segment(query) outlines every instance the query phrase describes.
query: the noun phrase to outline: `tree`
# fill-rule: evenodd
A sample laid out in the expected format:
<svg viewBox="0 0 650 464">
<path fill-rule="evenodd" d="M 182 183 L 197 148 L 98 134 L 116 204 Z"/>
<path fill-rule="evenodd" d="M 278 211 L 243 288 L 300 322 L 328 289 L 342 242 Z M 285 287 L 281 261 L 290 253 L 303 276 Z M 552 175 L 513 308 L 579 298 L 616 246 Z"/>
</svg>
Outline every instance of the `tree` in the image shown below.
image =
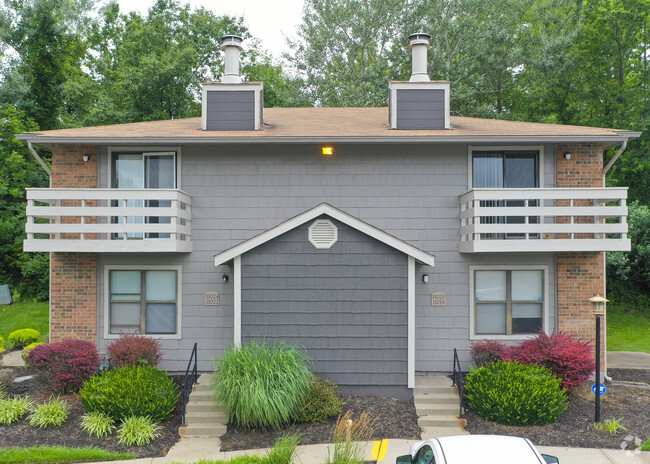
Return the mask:
<svg viewBox="0 0 650 464">
<path fill-rule="evenodd" d="M 48 282 L 49 262 L 47 253 L 23 253 L 22 242 L 25 237 L 25 187 L 48 187 L 48 176 L 28 151 L 25 143 L 17 140 L 14 135 L 21 132 L 37 130 L 37 126 L 25 113 L 11 105 L 0 106 L 0 281 L 4 284 L 9 284 L 17 293 L 42 299 L 47 299 L 49 288 Z"/>
</svg>

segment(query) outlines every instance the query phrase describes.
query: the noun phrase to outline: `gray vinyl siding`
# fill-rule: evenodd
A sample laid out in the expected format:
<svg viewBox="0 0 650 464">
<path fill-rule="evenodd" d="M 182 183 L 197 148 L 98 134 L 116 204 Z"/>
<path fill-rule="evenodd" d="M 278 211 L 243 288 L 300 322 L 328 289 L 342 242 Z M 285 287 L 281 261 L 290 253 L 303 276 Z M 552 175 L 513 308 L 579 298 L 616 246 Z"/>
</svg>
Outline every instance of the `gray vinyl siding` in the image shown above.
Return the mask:
<svg viewBox="0 0 650 464">
<path fill-rule="evenodd" d="M 308 227 L 312 221 L 282 235 L 242 255 L 242 343 L 254 339 L 265 339 L 270 342 L 283 341 L 304 347 L 314 360 L 314 371 L 323 377 L 330 378 L 341 386 L 365 385 L 369 388 L 406 386 L 407 380 L 407 256 L 393 248 L 339 222 L 332 220 L 338 230 L 338 240 L 330 249 L 316 249 L 308 240 Z"/>
<path fill-rule="evenodd" d="M 453 348 L 458 348 L 464 366 L 469 362 L 469 269 L 470 265 L 537 264 L 549 266 L 549 330 L 555 330 L 555 254 L 548 253 L 462 254 L 458 252 L 460 195 L 468 191 L 468 145 L 390 145 L 334 145 L 335 155 L 327 158 L 320 156 L 320 145 L 252 145 L 182 146 L 182 190 L 192 195 L 192 230 L 193 252 L 188 254 L 101 254 L 99 276 L 103 286 L 103 265 L 108 264 L 180 264 L 183 272 L 182 340 L 160 340 L 165 356 L 161 366 L 172 371 L 184 371 L 194 341 L 199 343 L 199 369 L 212 370 L 214 357 L 222 352 L 233 339 L 233 285 L 232 266 L 215 267 L 213 256 L 261 233 L 321 203 L 325 202 L 435 256 L 436 268 L 416 264 L 416 372 L 446 372 L 450 371 Z M 553 187 L 555 182 L 554 147 L 549 144 L 544 147 L 544 186 Z M 204 294 L 209 291 L 221 292 L 221 306 L 204 306 Z M 447 293 L 447 306 L 431 307 L 431 292 Z M 100 287 L 99 325 L 103 324 L 103 287 Z M 105 150 L 99 172 L 107 174 Z M 425 285 L 420 276 L 426 272 L 430 281 Z M 222 282 L 223 273 L 231 276 L 228 283 Z M 99 330 L 100 348 L 106 344 Z"/>
<path fill-rule="evenodd" d="M 445 129 L 445 91 L 441 89 L 414 89 L 412 90 L 397 90 L 396 102 L 397 120 L 397 129 L 411 130 L 436 129 Z"/>
<path fill-rule="evenodd" d="M 248 91 L 207 91 L 207 113 L 206 130 L 255 130 L 255 99 L 254 90 Z"/>
</svg>

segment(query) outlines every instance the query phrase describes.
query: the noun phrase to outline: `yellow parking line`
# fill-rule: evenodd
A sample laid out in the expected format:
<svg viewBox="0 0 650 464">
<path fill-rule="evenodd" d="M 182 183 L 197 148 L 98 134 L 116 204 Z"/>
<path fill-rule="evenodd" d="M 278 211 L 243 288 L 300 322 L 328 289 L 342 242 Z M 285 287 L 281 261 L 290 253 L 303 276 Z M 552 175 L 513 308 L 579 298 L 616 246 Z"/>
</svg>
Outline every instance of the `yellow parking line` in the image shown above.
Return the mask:
<svg viewBox="0 0 650 464">
<path fill-rule="evenodd" d="M 385 440 L 375 441 L 372 450 L 372 459 L 378 461 L 383 461 L 385 458 L 387 450 L 389 439 L 383 439 Z"/>
</svg>

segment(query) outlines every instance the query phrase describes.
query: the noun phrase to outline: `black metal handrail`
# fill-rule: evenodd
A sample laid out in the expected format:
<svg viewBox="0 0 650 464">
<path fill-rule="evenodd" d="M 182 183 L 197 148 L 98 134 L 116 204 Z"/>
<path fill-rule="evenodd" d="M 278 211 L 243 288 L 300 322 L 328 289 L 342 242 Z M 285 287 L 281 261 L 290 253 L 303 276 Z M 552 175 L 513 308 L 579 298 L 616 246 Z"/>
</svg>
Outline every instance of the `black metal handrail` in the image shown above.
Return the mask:
<svg viewBox="0 0 650 464">
<path fill-rule="evenodd" d="M 186 425 L 185 419 L 186 413 L 186 406 L 189 399 L 189 396 L 192 390 L 192 386 L 198 383 L 197 380 L 197 343 L 195 343 L 193 347 L 191 357 L 190 357 L 182 385 L 183 400 L 182 407 L 182 425 Z M 189 376 L 193 381 L 188 381 Z"/>
<path fill-rule="evenodd" d="M 456 386 L 457 388 L 460 399 L 459 416 L 463 416 L 464 389 L 464 381 L 463 374 L 457 352 L 456 348 L 454 348 L 453 371 L 453 386 Z"/>
</svg>

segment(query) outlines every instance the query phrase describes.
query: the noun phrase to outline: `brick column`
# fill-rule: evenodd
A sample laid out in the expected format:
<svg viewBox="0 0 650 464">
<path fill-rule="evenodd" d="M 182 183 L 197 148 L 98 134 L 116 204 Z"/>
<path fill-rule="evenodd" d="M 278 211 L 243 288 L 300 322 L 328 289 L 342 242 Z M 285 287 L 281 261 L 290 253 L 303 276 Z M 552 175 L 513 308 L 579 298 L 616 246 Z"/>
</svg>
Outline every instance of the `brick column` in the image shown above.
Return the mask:
<svg viewBox="0 0 650 464">
<path fill-rule="evenodd" d="M 592 314 L 592 304 L 587 300 L 597 294 L 605 296 L 605 277 L 604 264 L 605 256 L 603 252 L 566 252 L 557 254 L 558 306 L 558 330 L 579 338 L 595 342 L 595 318 Z M 587 143 L 572 143 L 570 144 L 557 144 L 556 149 L 556 187 L 561 188 L 565 187 L 580 188 L 603 188 L 603 148 L 601 144 Z M 601 338 L 601 370 L 605 373 L 605 362 L 606 340 L 604 335 L 605 323 L 603 318 Z M 591 200 L 574 201 L 575 206 L 587 205 Z M 574 218 L 574 222 L 592 222 L 591 218 L 579 218 Z M 576 238 L 593 238 L 593 234 L 576 234 Z M 571 157 L 568 161 L 564 157 L 564 153 L 571 153 Z"/>
<path fill-rule="evenodd" d="M 51 256 L 50 327 L 50 341 L 57 341 L 67 338 L 76 338 L 97 342 L 97 300 L 98 296 L 97 253 L 66 253 L 52 252 Z M 52 149 L 52 188 L 98 188 L 97 172 L 98 166 L 97 148 L 93 145 L 54 145 Z M 80 238 L 78 234 L 62 234 L 61 238 L 75 240 Z M 62 202 L 64 206 L 80 206 L 80 201 L 71 199 L 68 203 Z M 62 223 L 80 223 L 80 218 L 64 218 Z M 90 217 L 85 219 L 87 223 L 96 222 L 96 218 Z M 89 155 L 89 161 L 83 162 L 83 155 Z M 92 234 L 87 234 L 86 239 L 93 239 Z"/>
</svg>

